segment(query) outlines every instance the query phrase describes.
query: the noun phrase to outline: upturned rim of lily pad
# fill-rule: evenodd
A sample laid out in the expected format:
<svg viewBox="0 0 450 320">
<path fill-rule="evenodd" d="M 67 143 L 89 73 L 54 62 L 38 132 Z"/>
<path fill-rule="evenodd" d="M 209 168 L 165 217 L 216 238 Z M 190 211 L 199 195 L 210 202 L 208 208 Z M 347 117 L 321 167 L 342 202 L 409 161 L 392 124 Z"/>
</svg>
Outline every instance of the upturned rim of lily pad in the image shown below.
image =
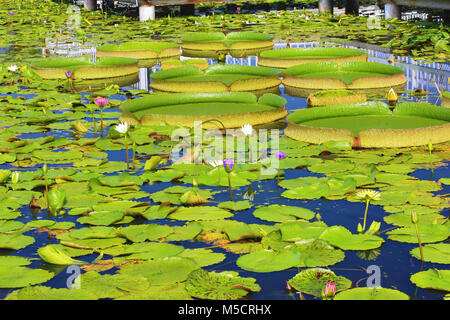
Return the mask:
<svg viewBox="0 0 450 320">
<path fill-rule="evenodd" d="M 285 135 L 296 140 L 317 144 L 329 141 L 346 141 L 356 148 L 391 148 L 421 146 L 430 143 L 439 144 L 450 140 L 450 110 L 427 103 L 404 102 L 399 104 L 391 111 L 388 105 L 382 102 L 372 101 L 364 103 L 340 105 L 309 109 L 305 109 L 294 112 L 287 117 L 288 126 L 285 130 Z M 326 125 L 333 121 L 340 124 L 339 127 Z M 352 128 L 356 125 L 361 129 L 356 133 Z M 375 122 L 380 124 L 378 128 L 370 127 Z M 368 121 L 369 127 L 364 127 L 364 121 Z"/>
</svg>

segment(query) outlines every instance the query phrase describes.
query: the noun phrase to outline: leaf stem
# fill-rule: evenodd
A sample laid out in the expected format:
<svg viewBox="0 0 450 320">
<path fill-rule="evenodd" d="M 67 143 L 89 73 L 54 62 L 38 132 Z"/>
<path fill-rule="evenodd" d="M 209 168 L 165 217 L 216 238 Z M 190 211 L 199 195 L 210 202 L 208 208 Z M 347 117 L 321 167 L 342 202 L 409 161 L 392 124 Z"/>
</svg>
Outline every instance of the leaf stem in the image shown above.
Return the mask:
<svg viewBox="0 0 450 320">
<path fill-rule="evenodd" d="M 127 134 L 126 132 L 124 136 L 125 138 L 125 143 L 126 153 L 127 169 L 127 170 L 131 169 L 129 167 L 129 156 L 128 147 L 127 138 Z"/>
<path fill-rule="evenodd" d="M 420 236 L 418 225 L 418 223 L 415 223 L 416 234 L 417 236 L 419 248 L 421 259 L 422 264 L 424 261 L 422 246 Z"/>
<path fill-rule="evenodd" d="M 234 201 L 233 198 L 232 194 L 231 185 L 230 173 L 228 173 L 228 177 L 229 191 L 231 201 Z"/>
<path fill-rule="evenodd" d="M 366 202 L 366 206 L 364 215 L 363 228 L 363 233 L 365 230 L 366 224 L 366 220 L 368 208 L 370 200 L 371 199 L 367 199 Z"/>
</svg>

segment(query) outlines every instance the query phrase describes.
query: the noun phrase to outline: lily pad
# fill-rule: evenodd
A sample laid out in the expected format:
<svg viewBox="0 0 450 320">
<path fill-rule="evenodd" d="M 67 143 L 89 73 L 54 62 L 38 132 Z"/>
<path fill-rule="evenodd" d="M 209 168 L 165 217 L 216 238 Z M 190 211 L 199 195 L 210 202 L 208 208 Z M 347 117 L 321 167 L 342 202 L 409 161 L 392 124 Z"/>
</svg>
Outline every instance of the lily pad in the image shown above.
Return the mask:
<svg viewBox="0 0 450 320">
<path fill-rule="evenodd" d="M 190 273 L 194 270 L 198 269 L 199 267 L 195 262 L 190 259 L 178 257 L 171 257 L 169 258 L 152 260 L 137 264 L 130 264 L 122 266 L 120 273 L 123 274 L 145 277 L 151 285 L 156 285 L 171 284 L 185 281 Z"/>
<path fill-rule="evenodd" d="M 434 263 L 450 264 L 450 243 L 438 243 L 436 244 L 429 244 L 422 247 L 424 259 L 426 261 Z M 421 260 L 420 251 L 418 247 L 411 250 L 410 253 L 412 256 Z"/>
<path fill-rule="evenodd" d="M 296 241 L 312 239 L 318 239 L 323 232 L 325 231 L 327 227 L 325 223 L 318 221 L 314 222 L 298 221 L 293 222 L 286 222 L 280 225 L 279 228 L 281 232 L 281 241 Z"/>
<path fill-rule="evenodd" d="M 250 292 L 257 292 L 261 290 L 260 286 L 254 282 L 257 280 L 253 278 L 245 278 L 238 276 L 238 272 L 224 271 L 219 273 L 213 272 L 208 272 L 202 269 L 199 269 L 192 272 L 187 279 L 185 286 L 186 290 L 191 296 L 202 299 L 221 300 L 232 300 L 239 299 L 245 296 Z"/>
<path fill-rule="evenodd" d="M 215 220 L 228 218 L 233 216 L 233 214 L 226 210 L 217 207 L 208 206 L 204 207 L 199 207 L 201 208 L 193 207 L 182 207 L 178 209 L 167 217 L 170 219 L 179 220 Z"/>
<path fill-rule="evenodd" d="M 82 289 L 78 289 L 74 290 L 63 288 L 59 289 L 42 286 L 29 286 L 12 292 L 6 296 L 5 300 L 96 300 L 97 296 L 92 293 Z"/>
<path fill-rule="evenodd" d="M 416 273 L 411 276 L 410 280 L 419 287 L 423 288 L 441 290 L 446 291 L 450 291 L 450 270 L 428 269 L 430 270 L 423 271 Z"/>
<path fill-rule="evenodd" d="M 315 215 L 315 213 L 309 209 L 298 207 L 282 205 L 271 205 L 269 206 L 261 207 L 256 209 L 253 213 L 254 216 L 262 220 L 278 222 L 282 222 L 288 220 L 304 219 L 308 220 L 312 219 Z"/>
<path fill-rule="evenodd" d="M 142 293 L 138 293 L 123 295 L 117 298 L 117 300 L 175 300 L 192 300 L 191 296 L 186 292 L 184 283 L 173 283 L 175 284 L 159 285 L 152 285 Z"/>
<path fill-rule="evenodd" d="M 300 264 L 300 252 L 293 250 L 285 250 L 278 252 L 271 250 L 262 250 L 243 255 L 238 258 L 236 262 L 239 267 L 243 269 L 248 271 L 259 272 L 270 272 L 279 271 L 291 268 L 296 266 Z"/>
<path fill-rule="evenodd" d="M 334 300 L 409 300 L 409 296 L 404 293 L 397 290 L 385 288 L 377 287 L 362 287 L 360 288 L 354 288 L 343 291 L 336 294 Z"/>
<path fill-rule="evenodd" d="M 161 238 L 165 237 L 173 232 L 172 228 L 166 225 L 150 224 L 145 224 L 143 225 L 133 225 L 119 229 L 117 231 L 117 235 L 120 235 L 133 242 L 142 242 L 148 240 L 157 240 Z"/>
<path fill-rule="evenodd" d="M 220 208 L 222 208 L 234 211 L 239 211 L 248 209 L 252 207 L 253 205 L 247 200 L 243 201 L 236 201 L 238 202 L 230 201 L 222 202 L 217 206 Z"/>
<path fill-rule="evenodd" d="M 428 243 L 439 242 L 445 240 L 450 236 L 450 232 L 449 228 L 445 225 L 437 224 L 419 224 L 419 230 L 420 238 L 422 243 Z M 394 230 L 387 232 L 388 238 L 395 241 L 411 243 L 418 243 L 418 241 L 415 227 L 411 226 L 412 227 L 406 227 L 398 228 Z"/>
<path fill-rule="evenodd" d="M 176 226 L 172 227 L 173 233 L 169 234 L 166 238 L 165 240 L 168 241 L 180 241 L 191 240 L 195 238 L 198 234 L 200 234 L 203 229 L 203 226 L 198 222 L 193 222 L 187 223 L 183 226 Z"/>
<path fill-rule="evenodd" d="M 117 211 L 91 211 L 88 216 L 84 216 L 76 220 L 80 223 L 101 226 L 107 226 L 111 224 L 115 223 L 119 221 L 123 218 L 123 212 Z"/>
<path fill-rule="evenodd" d="M 280 194 L 284 197 L 291 199 L 318 199 L 329 194 L 330 188 L 328 184 L 323 181 L 318 182 L 290 189 Z"/>
<path fill-rule="evenodd" d="M 30 245 L 35 242 L 34 238 L 30 236 L 26 236 L 21 234 L 0 234 L 0 248 L 5 249 L 11 249 L 16 250 L 24 248 Z"/>
<path fill-rule="evenodd" d="M 103 298 L 116 298 L 127 294 L 131 294 L 143 292 L 150 286 L 146 278 L 139 276 L 135 276 L 126 274 L 102 275 L 94 271 L 90 271 L 81 275 L 80 288 L 94 294 L 98 299 Z"/>
<path fill-rule="evenodd" d="M 321 268 L 315 268 L 303 270 L 299 273 L 289 280 L 289 284 L 298 291 L 318 297 L 321 297 L 322 291 L 326 286 L 329 281 L 335 283 L 336 287 L 336 291 L 344 290 L 350 288 L 352 283 L 351 280 L 341 276 L 336 276 L 335 273 L 330 270 Z"/>
<path fill-rule="evenodd" d="M 211 249 L 201 248 L 194 249 L 186 249 L 177 255 L 180 257 L 193 259 L 199 267 L 203 267 L 216 264 L 222 262 L 226 258 L 225 254 L 212 251 Z"/>
<path fill-rule="evenodd" d="M 32 285 L 42 283 L 47 281 L 53 278 L 54 274 L 48 271 L 40 269 L 33 269 L 25 267 L 19 266 L 13 267 L 6 265 L 0 265 L 0 288 L 15 288 L 24 287 L 28 285 Z"/>
<path fill-rule="evenodd" d="M 332 245 L 345 250 L 367 250 L 374 249 L 379 247 L 383 244 L 384 240 L 377 236 L 373 235 L 363 234 L 353 235 L 350 231 L 345 228 L 341 226 L 331 226 L 320 235 L 319 239 L 326 241 Z"/>
<path fill-rule="evenodd" d="M 329 245 L 325 242 L 320 240 L 304 240 L 306 241 L 295 242 L 295 249 L 300 252 L 300 264 L 296 267 L 319 267 L 332 265 L 344 260 L 345 256 L 344 252 Z"/>
</svg>

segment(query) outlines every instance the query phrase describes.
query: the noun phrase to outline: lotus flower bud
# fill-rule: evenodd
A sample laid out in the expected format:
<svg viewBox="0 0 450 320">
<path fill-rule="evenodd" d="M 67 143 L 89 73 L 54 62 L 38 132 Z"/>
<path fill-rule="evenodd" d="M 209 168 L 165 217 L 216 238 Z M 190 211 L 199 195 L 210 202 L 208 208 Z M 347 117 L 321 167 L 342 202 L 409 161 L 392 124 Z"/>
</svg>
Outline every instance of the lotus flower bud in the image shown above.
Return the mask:
<svg viewBox="0 0 450 320">
<path fill-rule="evenodd" d="M 391 88 L 388 93 L 387 99 L 388 99 L 389 104 L 394 105 L 392 104 L 396 104 L 398 100 L 398 96 L 394 89 L 392 88 Z"/>
<path fill-rule="evenodd" d="M 48 170 L 47 165 L 48 164 L 44 164 L 42 167 L 42 170 L 45 175 L 46 175 Z"/>
<path fill-rule="evenodd" d="M 369 234 L 374 234 L 378 232 L 380 228 L 381 224 L 380 222 L 374 221 L 373 221 L 368 230 L 366 233 Z"/>
<path fill-rule="evenodd" d="M 411 220 L 413 224 L 417 224 L 418 222 L 418 217 L 415 211 L 413 210 L 412 209 L 411 216 Z"/>
<path fill-rule="evenodd" d="M 14 184 L 18 183 L 19 179 L 19 173 L 20 172 L 17 171 L 13 172 L 11 176 L 11 180 L 12 184 Z"/>
<path fill-rule="evenodd" d="M 329 281 L 326 286 L 323 292 L 322 293 L 322 297 L 325 301 L 326 300 L 334 298 L 336 291 L 336 284 L 333 282 Z"/>
<path fill-rule="evenodd" d="M 234 163 L 233 159 L 227 159 L 223 161 L 223 163 L 225 170 L 227 173 L 231 173 L 232 169 L 233 169 Z"/>
<path fill-rule="evenodd" d="M 358 222 L 357 231 L 359 233 L 365 232 L 364 231 L 362 225 L 359 223 Z"/>
</svg>

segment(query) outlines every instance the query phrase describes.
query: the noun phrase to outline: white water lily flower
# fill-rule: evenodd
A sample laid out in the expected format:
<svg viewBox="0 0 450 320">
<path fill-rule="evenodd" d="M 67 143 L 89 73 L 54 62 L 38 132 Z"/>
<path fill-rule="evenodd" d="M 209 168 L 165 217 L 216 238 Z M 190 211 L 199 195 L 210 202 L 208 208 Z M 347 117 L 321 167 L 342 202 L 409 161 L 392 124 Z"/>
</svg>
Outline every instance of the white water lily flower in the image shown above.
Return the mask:
<svg viewBox="0 0 450 320">
<path fill-rule="evenodd" d="M 12 72 L 16 72 L 19 68 L 18 69 L 17 65 L 10 65 L 7 69 Z"/>
<path fill-rule="evenodd" d="M 208 161 L 208 164 L 215 168 L 215 167 L 220 166 L 224 165 L 223 164 L 223 160 L 210 160 L 212 161 Z"/>
<path fill-rule="evenodd" d="M 19 177 L 20 173 L 17 171 L 16 171 L 12 173 L 11 176 L 11 180 L 12 184 L 14 184 L 18 183 L 19 179 Z"/>
<path fill-rule="evenodd" d="M 119 124 L 115 126 L 115 130 L 119 132 L 119 133 L 126 134 L 129 128 L 129 124 L 126 122 L 123 122 L 119 123 Z"/>
<path fill-rule="evenodd" d="M 377 201 L 381 199 L 381 194 L 379 191 L 368 189 L 363 189 L 356 192 L 356 198 L 362 200 L 370 200 Z"/>
<path fill-rule="evenodd" d="M 242 125 L 241 129 L 243 133 L 247 136 L 252 135 L 253 131 L 253 127 L 249 124 L 247 124 L 243 126 Z"/>
</svg>

